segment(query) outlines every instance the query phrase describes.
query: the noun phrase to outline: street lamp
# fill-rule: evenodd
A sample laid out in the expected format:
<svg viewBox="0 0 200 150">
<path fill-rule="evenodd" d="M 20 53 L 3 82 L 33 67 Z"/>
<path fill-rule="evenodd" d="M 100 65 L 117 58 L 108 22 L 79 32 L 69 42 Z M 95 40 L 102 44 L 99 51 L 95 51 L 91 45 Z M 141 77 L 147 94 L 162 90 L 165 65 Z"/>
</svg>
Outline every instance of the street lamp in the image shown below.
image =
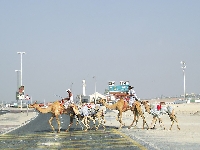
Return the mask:
<svg viewBox="0 0 200 150">
<path fill-rule="evenodd" d="M 21 55 L 21 87 L 22 85 L 22 55 L 26 53 L 24 52 L 18 52 L 16 53 Z"/>
<path fill-rule="evenodd" d="M 183 69 L 184 83 L 184 101 L 186 97 L 186 95 L 185 88 L 186 90 L 185 83 L 185 75 L 186 63 L 183 61 L 179 62 L 182 64 L 181 68 Z"/>
<path fill-rule="evenodd" d="M 94 104 L 96 104 L 96 76 L 93 76 L 93 77 L 95 81 L 95 97 Z"/>
<path fill-rule="evenodd" d="M 72 90 L 73 82 L 72 81 L 70 88 L 71 92 Z"/>
<path fill-rule="evenodd" d="M 16 73 L 17 71 L 17 89 L 18 91 L 19 85 L 19 73 L 18 72 L 20 72 L 20 70 L 15 70 Z"/>
<path fill-rule="evenodd" d="M 21 81 L 20 79 L 21 83 L 21 87 L 22 85 L 22 55 L 26 53 L 24 52 L 18 52 L 16 53 L 21 55 L 21 71 L 20 69 L 21 75 Z M 22 110 L 22 98 L 21 100 L 21 112 Z"/>
</svg>

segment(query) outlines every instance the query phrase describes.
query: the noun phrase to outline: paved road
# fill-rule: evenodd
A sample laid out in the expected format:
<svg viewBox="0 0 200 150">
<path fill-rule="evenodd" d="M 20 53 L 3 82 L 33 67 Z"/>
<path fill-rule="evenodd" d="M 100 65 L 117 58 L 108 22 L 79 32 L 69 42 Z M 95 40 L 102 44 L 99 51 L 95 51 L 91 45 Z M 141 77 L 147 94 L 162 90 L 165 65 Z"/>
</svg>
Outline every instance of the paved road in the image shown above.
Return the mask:
<svg viewBox="0 0 200 150">
<path fill-rule="evenodd" d="M 113 127 L 107 127 L 105 132 L 101 127 L 98 131 L 90 130 L 86 132 L 81 130 L 81 126 L 75 127 L 74 125 L 69 132 L 65 132 L 66 129 L 69 123 L 69 116 L 65 115 L 62 115 L 61 122 L 61 133 L 51 133 L 51 129 L 48 123 L 51 114 L 40 114 L 37 118 L 33 120 L 24 126 L 13 131 L 0 137 L 0 149 L 24 149 L 28 150 L 47 149 L 88 149 L 101 150 L 99 149 L 108 150 L 122 150 L 120 149 L 129 150 L 134 150 L 145 149 L 144 147 L 132 139 L 127 136 L 123 134 Z M 56 121 L 54 119 L 53 124 L 56 125 Z M 57 126 L 54 127 L 57 129 Z"/>
<path fill-rule="evenodd" d="M 0 110 L 0 115 L 5 114 L 9 112 L 8 110 Z"/>
<path fill-rule="evenodd" d="M 51 129 L 48 123 L 48 119 L 50 118 L 50 114 L 40 114 L 36 119 L 35 117 L 37 114 L 33 112 L 27 116 L 25 111 L 21 113 L 14 112 L 5 114 L 0 116 L 0 123 L 5 129 L 9 129 L 9 125 L 15 128 L 15 125 L 18 129 L 13 131 L 6 134 L 0 132 L 0 149 L 31 149 L 29 150 L 53 149 L 108 149 L 106 150 L 113 149 L 126 149 L 124 150 L 134 149 L 163 150 L 199 150 L 200 144 L 200 136 L 198 128 L 200 127 L 199 116 L 194 115 L 190 114 L 181 114 L 181 113 L 177 115 L 180 123 L 181 130 L 178 130 L 175 125 L 172 131 L 161 129 L 157 124 L 157 129 L 151 130 L 142 129 L 142 120 L 140 119 L 137 126 L 127 130 L 127 128 L 133 120 L 132 112 L 127 112 L 123 114 L 123 122 L 127 125 L 120 130 L 116 129 L 116 127 L 119 127 L 119 122 L 115 118 L 117 115 L 117 111 L 111 111 L 107 112 L 106 117 L 106 132 L 101 129 L 97 131 L 91 130 L 87 132 L 81 131 L 80 125 L 75 131 L 75 126 L 73 126 L 69 133 L 65 131 L 69 123 L 69 117 L 65 115 L 62 115 L 61 124 L 62 128 L 60 134 L 55 133 L 51 133 Z M 171 123 L 168 116 L 165 114 L 162 118 L 164 122 L 166 128 L 169 129 Z M 146 115 L 147 122 L 150 123 L 153 116 Z M 20 127 L 20 123 L 24 125 L 23 127 Z M 56 125 L 55 120 L 52 124 Z"/>
</svg>

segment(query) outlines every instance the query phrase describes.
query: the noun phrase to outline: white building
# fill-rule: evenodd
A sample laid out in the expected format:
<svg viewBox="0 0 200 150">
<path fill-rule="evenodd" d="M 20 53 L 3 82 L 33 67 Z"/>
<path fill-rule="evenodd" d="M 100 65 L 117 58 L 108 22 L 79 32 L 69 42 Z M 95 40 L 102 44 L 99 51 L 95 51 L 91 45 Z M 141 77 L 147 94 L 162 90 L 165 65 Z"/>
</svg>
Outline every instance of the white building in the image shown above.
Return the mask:
<svg viewBox="0 0 200 150">
<path fill-rule="evenodd" d="M 90 99 L 89 101 L 92 102 L 94 102 L 95 99 L 98 100 L 102 98 L 102 99 L 106 99 L 106 96 L 103 95 L 97 92 L 96 92 L 93 94 L 89 95 Z"/>
</svg>

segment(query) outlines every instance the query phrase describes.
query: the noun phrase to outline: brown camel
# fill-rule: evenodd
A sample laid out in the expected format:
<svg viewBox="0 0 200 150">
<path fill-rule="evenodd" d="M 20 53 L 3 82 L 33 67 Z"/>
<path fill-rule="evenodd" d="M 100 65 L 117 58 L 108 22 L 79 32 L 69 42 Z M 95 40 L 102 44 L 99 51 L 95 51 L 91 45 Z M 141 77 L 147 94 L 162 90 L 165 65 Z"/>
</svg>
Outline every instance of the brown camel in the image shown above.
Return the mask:
<svg viewBox="0 0 200 150">
<path fill-rule="evenodd" d="M 98 108 L 96 107 L 95 109 L 96 113 L 91 115 L 92 118 L 93 116 L 94 121 L 97 120 L 98 121 L 98 125 L 96 126 L 95 127 L 95 128 L 97 131 L 100 126 L 101 124 L 105 131 L 105 124 L 106 122 L 105 117 L 105 113 L 106 107 L 105 106 L 101 106 Z M 94 124 L 96 124 L 95 121 Z"/>
<path fill-rule="evenodd" d="M 137 123 L 135 125 L 136 127 L 139 119 L 139 115 L 143 120 L 143 130 L 146 123 L 147 129 L 149 129 L 149 127 L 147 123 L 145 118 L 144 113 L 141 108 L 141 102 L 137 101 L 135 101 L 132 107 L 132 109 L 134 117 L 133 121 L 129 127 L 127 128 L 130 129 L 133 125 L 135 121 Z"/>
<path fill-rule="evenodd" d="M 54 133 L 55 129 L 52 124 L 52 121 L 55 117 L 58 125 L 58 134 L 60 131 L 60 121 L 59 117 L 64 111 L 64 106 L 61 105 L 59 101 L 55 101 L 54 103 L 46 108 L 41 108 L 36 102 L 32 104 L 29 105 L 29 108 L 34 108 L 40 112 L 41 113 L 52 113 L 52 115 L 50 119 L 49 118 L 49 123 Z"/>
<path fill-rule="evenodd" d="M 155 127 L 155 125 L 158 119 L 161 129 L 162 127 L 165 131 L 165 128 L 162 120 L 161 117 L 162 114 L 161 113 L 157 111 L 158 112 L 156 112 L 152 110 L 151 112 L 151 108 L 149 102 L 150 101 L 143 101 L 141 102 L 145 109 L 145 111 L 153 116 L 153 119 L 152 120 L 150 129 L 154 129 Z"/>
<path fill-rule="evenodd" d="M 122 112 L 124 112 L 128 110 L 129 110 L 133 111 L 134 117 L 134 119 L 132 123 L 129 127 L 129 130 L 135 121 L 136 121 L 136 124 L 139 116 L 140 115 L 141 115 L 143 119 L 143 129 L 144 127 L 145 122 L 147 124 L 145 120 L 145 117 L 144 117 L 140 107 L 140 102 L 136 101 L 134 103 L 132 107 L 130 108 L 128 104 L 128 102 L 121 98 L 122 99 L 118 100 L 115 104 L 109 105 L 106 103 L 106 99 L 103 99 L 99 100 L 99 103 L 103 104 L 106 108 L 113 110 L 118 110 L 118 114 L 116 120 L 119 121 L 120 125 L 119 129 L 121 129 L 121 127 L 125 125 L 124 124 L 122 121 Z"/>
<path fill-rule="evenodd" d="M 161 127 L 163 126 L 165 130 L 165 128 L 163 124 L 162 126 L 162 121 L 161 116 L 164 114 L 168 114 L 169 117 L 171 121 L 171 125 L 169 130 L 171 130 L 174 123 L 175 122 L 177 123 L 177 127 L 180 131 L 180 128 L 178 124 L 177 118 L 175 114 L 175 110 L 170 106 L 169 105 L 166 107 L 162 108 L 162 110 L 160 111 L 155 111 L 151 108 L 149 103 L 147 101 L 143 101 L 142 104 L 144 105 L 145 109 L 148 113 L 153 115 L 153 119 L 151 124 L 151 128 L 153 128 L 153 125 L 155 128 L 155 124 L 158 119 Z"/>
<path fill-rule="evenodd" d="M 79 121 L 81 121 L 81 122 L 85 127 L 84 131 L 86 131 L 90 128 L 89 123 L 89 122 L 91 119 L 94 123 L 95 126 L 95 121 L 92 116 L 83 116 L 80 114 L 78 106 L 75 104 L 71 104 L 70 106 L 73 110 L 70 116 L 70 124 L 67 130 L 65 131 L 69 131 L 70 128 L 73 124 L 73 120 L 75 116 L 77 120 L 76 125 L 79 123 L 80 125 Z"/>
<path fill-rule="evenodd" d="M 76 109 L 72 109 L 75 107 L 73 106 L 69 106 L 66 110 L 65 108 L 60 101 L 55 101 L 55 102 L 46 108 L 41 108 L 36 102 L 32 104 L 29 105 L 29 108 L 34 108 L 40 112 L 41 113 L 52 113 L 52 115 L 50 119 L 49 118 L 49 123 L 54 133 L 55 129 L 53 125 L 52 126 L 52 121 L 55 117 L 58 125 L 58 131 L 56 132 L 60 133 L 60 121 L 59 116 L 62 114 L 66 114 L 70 116 L 70 123 L 66 131 L 69 131 L 70 128 L 73 124 L 73 120 L 76 115 L 77 119 L 76 125 L 78 124 L 78 120 L 80 117 L 77 113 L 77 117 L 76 114 L 74 111 Z"/>
<path fill-rule="evenodd" d="M 105 131 L 105 122 L 106 122 L 104 114 L 105 110 L 105 107 L 95 106 L 95 107 L 92 111 L 92 108 L 88 108 L 89 113 L 90 111 L 89 115 L 86 116 L 82 115 L 81 114 L 79 111 L 82 107 L 83 106 L 78 106 L 74 104 L 70 105 L 72 106 L 75 113 L 75 115 L 81 116 L 79 118 L 80 121 L 81 119 L 82 125 L 83 123 L 86 128 L 85 129 L 86 132 L 90 127 L 90 124 L 89 126 L 90 121 L 92 121 L 94 126 L 91 128 L 95 128 L 95 130 L 98 130 L 99 127 L 101 124 Z M 96 120 L 98 121 L 97 126 L 96 125 Z M 94 113 L 91 113 L 92 112 Z"/>
</svg>

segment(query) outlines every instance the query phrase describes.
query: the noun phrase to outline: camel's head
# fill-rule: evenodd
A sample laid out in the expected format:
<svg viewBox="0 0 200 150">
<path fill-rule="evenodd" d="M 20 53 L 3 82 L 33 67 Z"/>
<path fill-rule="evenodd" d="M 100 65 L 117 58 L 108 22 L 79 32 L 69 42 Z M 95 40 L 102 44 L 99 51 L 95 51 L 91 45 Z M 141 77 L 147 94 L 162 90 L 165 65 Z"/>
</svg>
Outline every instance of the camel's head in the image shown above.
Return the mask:
<svg viewBox="0 0 200 150">
<path fill-rule="evenodd" d="M 134 104 L 136 108 L 140 108 L 141 107 L 141 103 L 139 101 L 135 101 Z"/>
<path fill-rule="evenodd" d="M 78 109 L 78 106 L 74 104 L 70 104 L 69 107 L 72 107 L 74 109 Z"/>
<path fill-rule="evenodd" d="M 105 104 L 106 103 L 106 99 L 100 99 L 99 102 L 101 104 Z"/>
<path fill-rule="evenodd" d="M 140 103 L 143 104 L 144 108 L 145 106 L 145 109 L 147 112 L 150 111 L 151 107 L 150 109 L 150 105 L 149 101 L 143 101 Z"/>
<path fill-rule="evenodd" d="M 36 108 L 38 105 L 36 100 L 33 104 L 29 104 L 28 107 L 31 108 Z"/>
</svg>

